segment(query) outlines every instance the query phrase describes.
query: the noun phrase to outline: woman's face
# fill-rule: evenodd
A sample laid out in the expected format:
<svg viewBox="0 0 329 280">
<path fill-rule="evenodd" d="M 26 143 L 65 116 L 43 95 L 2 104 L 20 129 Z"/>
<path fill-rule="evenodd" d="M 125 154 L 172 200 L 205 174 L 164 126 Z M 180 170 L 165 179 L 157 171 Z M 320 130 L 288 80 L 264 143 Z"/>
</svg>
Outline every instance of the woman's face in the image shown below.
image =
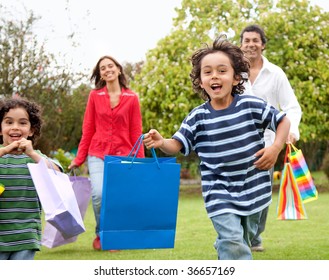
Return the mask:
<svg viewBox="0 0 329 280">
<path fill-rule="evenodd" d="M 108 82 L 112 82 L 116 81 L 121 73 L 119 68 L 111 59 L 107 58 L 106 58 L 102 60 L 99 65 L 100 75 L 101 79 L 108 83 Z"/>
</svg>

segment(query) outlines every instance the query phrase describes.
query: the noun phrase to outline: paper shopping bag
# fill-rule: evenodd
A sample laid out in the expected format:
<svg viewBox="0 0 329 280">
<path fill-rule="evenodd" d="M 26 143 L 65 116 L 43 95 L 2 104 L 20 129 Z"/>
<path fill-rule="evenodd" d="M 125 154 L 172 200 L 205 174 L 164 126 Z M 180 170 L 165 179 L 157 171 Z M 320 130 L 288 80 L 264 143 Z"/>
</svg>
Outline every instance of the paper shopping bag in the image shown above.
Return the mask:
<svg viewBox="0 0 329 280">
<path fill-rule="evenodd" d="M 153 158 L 145 158 L 110 156 L 105 156 L 104 167 L 104 177 L 100 224 L 100 234 L 101 246 L 103 250 L 116 249 L 140 249 L 163 248 L 173 248 L 175 239 L 180 177 L 180 164 L 176 163 L 176 158 L 157 158 L 154 150 L 152 150 Z"/>
<path fill-rule="evenodd" d="M 53 226 L 59 231 L 60 231 L 65 238 L 69 238 L 77 235 L 85 231 L 84 223 L 81 216 L 76 198 L 70 181 L 68 175 L 57 171 L 53 169 L 49 169 L 43 159 L 38 163 L 29 163 L 27 164 L 45 214 L 45 220 Z"/>
<path fill-rule="evenodd" d="M 291 165 L 287 158 L 289 151 L 289 147 L 287 147 L 286 154 L 284 162 L 284 167 L 282 173 L 278 197 L 277 215 L 277 219 L 284 220 L 298 220 L 307 219 L 307 217 L 302 198 L 298 188 L 297 183 L 294 176 Z"/>
<path fill-rule="evenodd" d="M 78 205 L 79 209 L 82 219 L 83 219 L 87 210 L 91 195 L 91 183 L 89 178 L 80 176 L 70 176 L 69 178 L 72 184 L 72 186 Z M 67 244 L 72 243 L 76 241 L 78 237 L 78 235 L 69 238 L 65 238 L 59 230 L 58 230 L 48 222 L 46 222 L 45 227 L 43 232 L 41 244 L 49 248 L 52 248 Z"/>
<path fill-rule="evenodd" d="M 318 199 L 318 194 L 309 169 L 306 163 L 305 159 L 301 150 L 296 148 L 293 144 L 289 144 L 290 151 L 288 157 L 291 164 L 293 173 L 295 178 L 302 198 L 304 203 L 312 201 Z"/>
</svg>

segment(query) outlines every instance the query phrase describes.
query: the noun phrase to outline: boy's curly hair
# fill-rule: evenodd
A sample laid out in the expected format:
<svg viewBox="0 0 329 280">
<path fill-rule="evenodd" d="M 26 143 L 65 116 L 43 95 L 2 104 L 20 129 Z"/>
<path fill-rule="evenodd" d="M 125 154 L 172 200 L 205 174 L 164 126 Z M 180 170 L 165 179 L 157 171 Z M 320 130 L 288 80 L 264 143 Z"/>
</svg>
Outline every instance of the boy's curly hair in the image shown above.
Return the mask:
<svg viewBox="0 0 329 280">
<path fill-rule="evenodd" d="M 248 59 L 244 55 L 241 49 L 237 46 L 229 42 L 225 34 L 220 34 L 214 41 L 211 47 L 207 45 L 203 48 L 198 50 L 192 55 L 191 59 L 192 65 L 192 69 L 190 75 L 192 81 L 193 89 L 196 93 L 200 94 L 201 98 L 205 100 L 210 100 L 210 97 L 206 91 L 200 86 L 201 80 L 201 64 L 202 60 L 206 55 L 218 52 L 222 52 L 226 54 L 229 58 L 232 66 L 234 70 L 235 79 L 240 80 L 239 85 L 233 86 L 232 93 L 242 94 L 245 88 L 244 89 L 243 83 L 249 80 L 248 79 L 250 66 Z"/>
<path fill-rule="evenodd" d="M 41 136 L 41 129 L 43 121 L 42 122 L 41 113 L 41 109 L 39 105 L 31 101 L 21 98 L 11 98 L 7 99 L 1 99 L 0 102 L 0 122 L 1 124 L 6 113 L 8 113 L 10 109 L 21 108 L 25 109 L 29 117 L 29 120 L 31 124 L 31 130 L 33 131 L 33 135 L 28 137 L 28 139 L 32 141 L 34 145 L 37 139 L 37 138 Z M 1 143 L 3 143 L 3 139 L 2 135 L 0 135 L 0 139 Z M 0 127 L 0 132 L 1 130 L 1 125 Z"/>
</svg>

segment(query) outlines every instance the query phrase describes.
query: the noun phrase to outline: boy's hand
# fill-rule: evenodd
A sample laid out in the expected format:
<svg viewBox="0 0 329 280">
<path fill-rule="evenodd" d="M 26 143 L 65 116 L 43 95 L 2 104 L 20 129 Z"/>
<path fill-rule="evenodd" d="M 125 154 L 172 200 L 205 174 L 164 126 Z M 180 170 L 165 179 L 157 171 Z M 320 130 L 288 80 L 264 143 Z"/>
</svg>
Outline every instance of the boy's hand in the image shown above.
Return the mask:
<svg viewBox="0 0 329 280">
<path fill-rule="evenodd" d="M 286 142 L 286 144 L 293 143 L 291 144 L 295 144 L 297 142 L 297 138 L 296 138 L 295 134 L 291 133 L 289 133 L 288 138 Z"/>
<path fill-rule="evenodd" d="M 277 160 L 277 158 L 280 152 L 280 149 L 272 145 L 272 146 L 267 147 L 260 150 L 255 154 L 256 158 L 258 158 L 254 163 L 255 167 L 262 170 L 268 170 L 273 167 Z"/>
<path fill-rule="evenodd" d="M 34 151 L 33 145 L 31 140 L 27 140 L 26 138 L 23 138 L 16 142 L 20 142 L 19 143 L 17 150 L 20 153 L 24 153 L 29 156 L 31 156 Z"/>
<path fill-rule="evenodd" d="M 28 140 L 24 138 L 21 139 L 16 141 L 15 141 L 6 146 L 2 148 L 2 154 L 14 154 L 19 155 L 24 153 L 28 155 L 29 156 L 31 156 L 34 151 L 31 140 Z"/>
<path fill-rule="evenodd" d="M 19 141 L 15 141 L 6 146 L 2 148 L 3 152 L 3 154 L 22 154 L 22 151 L 19 150 Z"/>
<path fill-rule="evenodd" d="M 163 145 L 164 141 L 163 137 L 161 135 L 157 130 L 153 129 L 152 128 L 149 132 L 144 135 L 144 138 L 143 142 L 147 149 L 155 148 L 159 148 Z"/>
</svg>

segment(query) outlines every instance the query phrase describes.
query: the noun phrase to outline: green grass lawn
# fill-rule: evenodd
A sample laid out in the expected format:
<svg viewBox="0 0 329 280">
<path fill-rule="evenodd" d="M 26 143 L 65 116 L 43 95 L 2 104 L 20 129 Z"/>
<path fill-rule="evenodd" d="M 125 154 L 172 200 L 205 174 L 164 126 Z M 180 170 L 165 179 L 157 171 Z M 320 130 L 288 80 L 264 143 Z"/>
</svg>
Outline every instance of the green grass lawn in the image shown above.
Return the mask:
<svg viewBox="0 0 329 280">
<path fill-rule="evenodd" d="M 216 234 L 209 219 L 206 214 L 201 195 L 199 186 L 182 186 L 179 201 L 176 236 L 174 249 L 123 250 L 113 253 L 106 251 L 94 251 L 92 248 L 92 241 L 94 237 L 94 229 L 95 223 L 92 209 L 90 204 L 85 219 L 86 232 L 80 235 L 76 242 L 66 245 L 50 249 L 43 246 L 41 251 L 36 254 L 36 260 L 141 260 L 217 260 L 217 255 L 213 246 L 216 236 Z M 329 192 L 320 192 L 318 200 L 305 204 L 306 211 L 308 216 L 308 220 L 290 221 L 281 221 L 276 219 L 277 192 L 273 194 L 273 201 L 270 208 L 266 230 L 263 235 L 263 241 L 266 251 L 261 253 L 254 253 L 254 260 L 329 260 L 329 215 L 328 211 L 329 207 Z"/>
</svg>

